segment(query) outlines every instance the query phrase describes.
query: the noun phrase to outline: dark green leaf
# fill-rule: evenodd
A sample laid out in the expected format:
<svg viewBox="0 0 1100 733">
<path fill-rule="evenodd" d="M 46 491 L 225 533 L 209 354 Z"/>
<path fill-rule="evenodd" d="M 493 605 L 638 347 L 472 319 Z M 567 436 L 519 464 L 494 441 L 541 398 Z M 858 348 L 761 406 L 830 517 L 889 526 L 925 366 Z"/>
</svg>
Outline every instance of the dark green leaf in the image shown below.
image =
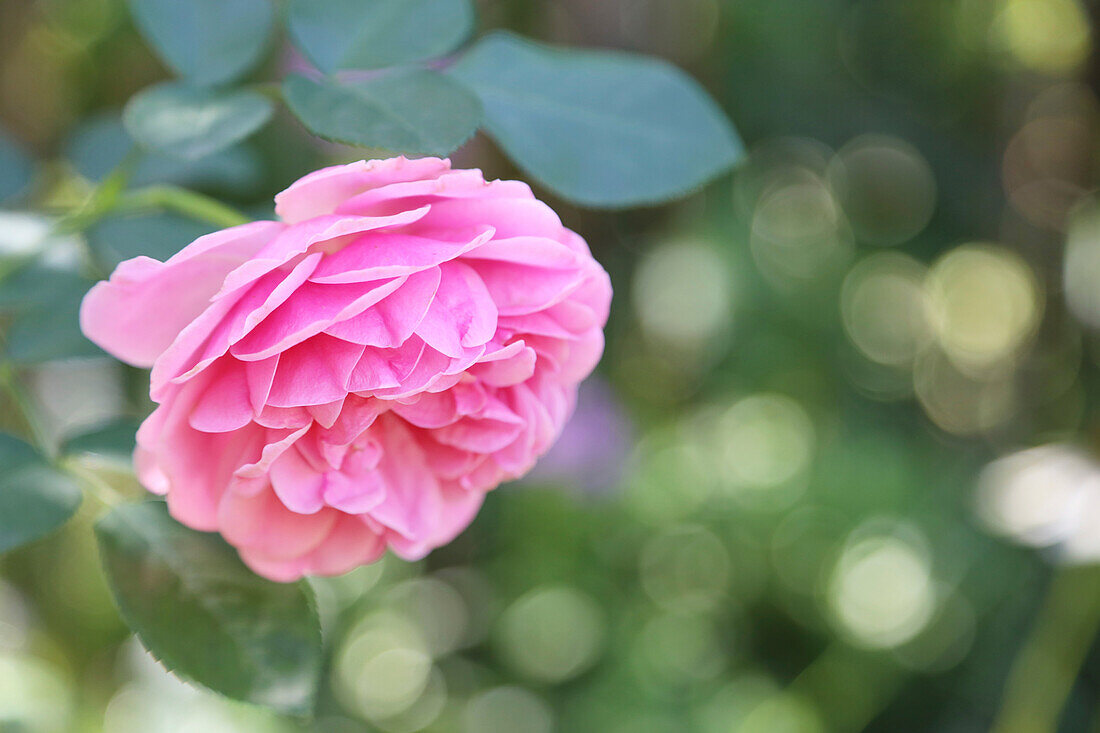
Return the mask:
<svg viewBox="0 0 1100 733">
<path fill-rule="evenodd" d="M 124 418 L 112 421 L 70 438 L 63 443 L 60 451 L 65 455 L 88 454 L 130 462 L 135 446 L 135 436 L 139 425 L 136 420 Z"/>
<path fill-rule="evenodd" d="M 245 138 L 263 126 L 271 117 L 274 107 L 268 98 L 254 91 L 242 90 L 219 91 L 195 88 L 180 84 L 161 84 L 142 91 L 128 103 L 123 116 L 126 127 L 134 139 L 146 147 L 180 158 L 194 160 L 213 154 Z"/>
<path fill-rule="evenodd" d="M 33 163 L 27 154 L 10 138 L 0 130 L 0 202 L 11 199 L 24 192 L 30 184 L 33 173 Z"/>
<path fill-rule="evenodd" d="M 536 44 L 506 33 L 496 33 L 481 41 L 448 72 L 474 90 L 481 99 L 488 131 L 519 166 L 564 198 L 590 206 L 619 207 L 660 202 L 683 194 L 728 169 L 741 156 L 743 147 L 722 111 L 693 79 L 664 61 L 618 52 L 571 51 Z"/>
<path fill-rule="evenodd" d="M 79 327 L 79 313 L 80 297 L 58 302 L 54 307 L 28 310 L 18 316 L 7 333 L 6 356 L 14 362 L 22 364 L 33 364 L 59 360 L 95 357 L 104 355 L 102 350 L 84 337 Z"/>
<path fill-rule="evenodd" d="M 72 291 L 77 291 L 81 296 L 91 285 L 72 270 L 48 266 L 38 262 L 31 262 L 12 272 L 0 281 L 0 311 L 23 311 L 47 305 L 56 300 L 63 298 Z"/>
<path fill-rule="evenodd" d="M 215 230 L 215 226 L 170 212 L 148 214 L 112 216 L 99 220 L 86 234 L 88 242 L 97 263 L 106 271 L 112 270 L 122 261 L 141 255 L 164 261 L 199 237 Z"/>
<path fill-rule="evenodd" d="M 50 466 L 27 444 L 11 436 L 0 434 L 0 554 L 42 537 L 64 524 L 79 507 L 82 497 L 79 487 L 65 474 Z"/>
<path fill-rule="evenodd" d="M 234 80 L 252 68 L 264 53 L 273 27 L 274 9 L 270 0 L 130 0 L 130 6 L 140 31 L 170 67 L 195 84 L 214 85 Z"/>
<path fill-rule="evenodd" d="M 170 183 L 183 187 L 242 197 L 250 195 L 263 180 L 262 165 L 254 151 L 245 145 L 238 144 L 197 160 L 186 160 L 166 155 L 148 152 L 139 159 L 133 169 L 129 182 L 131 186 L 138 187 L 156 183 Z M 93 182 L 99 182 L 115 168 L 134 147 L 134 142 L 125 129 L 118 115 L 113 113 L 93 117 L 77 128 L 66 142 L 65 155 L 81 175 Z"/>
<path fill-rule="evenodd" d="M 0 433 L 0 474 L 9 472 L 32 463 L 41 463 L 41 457 L 33 447 L 24 441 L 5 433 Z"/>
<path fill-rule="evenodd" d="M 311 131 L 320 136 L 334 141 L 407 153 L 444 155 L 450 153 L 472 135 L 480 121 L 480 109 L 476 97 L 442 74 L 424 70 L 400 70 L 365 81 L 341 83 L 331 79 L 316 82 L 293 74 L 283 84 L 284 96 L 291 109 Z"/>
<path fill-rule="evenodd" d="M 4 348 L 5 355 L 16 363 L 30 364 L 60 359 L 99 356 L 104 353 L 84 337 L 80 330 L 78 317 L 80 302 L 92 283 L 70 270 L 55 268 L 36 263 L 27 266 L 6 277 L 0 284 L 0 309 L 14 311 L 15 316 L 7 331 Z"/>
<path fill-rule="evenodd" d="M 370 69 L 398 65 L 442 55 L 454 49 L 468 37 L 474 24 L 474 10 L 469 0 L 292 0 L 288 14 L 289 29 L 296 43 L 317 66 L 326 73 L 342 69 Z"/>
<path fill-rule="evenodd" d="M 321 666 L 321 638 L 318 618 L 305 583 L 277 584 L 258 577 L 246 568 L 233 549 L 216 535 L 192 531 L 174 521 L 161 501 L 116 506 L 97 526 L 101 558 L 122 616 L 150 651 L 172 671 L 231 698 L 271 707 L 291 714 L 309 714 L 312 708 Z"/>
</svg>

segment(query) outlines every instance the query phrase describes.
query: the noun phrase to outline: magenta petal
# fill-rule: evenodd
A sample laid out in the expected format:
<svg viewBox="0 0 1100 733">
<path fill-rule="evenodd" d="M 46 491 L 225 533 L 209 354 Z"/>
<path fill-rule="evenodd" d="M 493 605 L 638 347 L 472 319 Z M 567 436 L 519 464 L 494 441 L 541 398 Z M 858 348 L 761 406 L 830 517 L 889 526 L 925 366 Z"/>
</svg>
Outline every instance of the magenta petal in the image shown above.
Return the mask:
<svg viewBox="0 0 1100 733">
<path fill-rule="evenodd" d="M 378 348 L 396 348 L 408 341 L 432 304 L 440 284 L 441 273 L 439 268 L 433 268 L 409 275 L 398 288 L 373 306 L 350 318 L 330 324 L 326 329 L 327 334 L 350 342 Z"/>
<path fill-rule="evenodd" d="M 285 302 L 273 311 L 256 327 L 231 347 L 231 353 L 243 359 L 264 359 L 275 355 L 338 323 L 361 313 L 385 298 L 403 285 L 405 278 L 345 285 L 323 285 L 312 282 L 302 283 Z"/>
<path fill-rule="evenodd" d="M 328 403 L 340 399 L 347 394 L 350 375 L 363 354 L 364 347 L 321 334 L 282 353 L 268 397 L 268 404 L 277 407 L 295 407 Z"/>
<path fill-rule="evenodd" d="M 189 420 L 191 427 L 203 432 L 214 433 L 222 433 L 237 430 L 249 424 L 253 416 L 253 409 L 245 367 L 243 363 L 226 361 L 224 365 L 212 373 L 207 385 L 191 413 Z"/>
<path fill-rule="evenodd" d="M 462 357 L 466 348 L 486 344 L 494 335 L 497 323 L 497 310 L 492 298 L 478 274 L 470 267 L 458 262 L 444 264 L 440 269 L 442 275 L 437 292 L 428 309 L 415 331 L 428 345 L 447 356 Z"/>
<path fill-rule="evenodd" d="M 445 239 L 392 232 L 381 232 L 362 237 L 328 257 L 311 279 L 320 283 L 354 283 L 409 275 L 448 262 L 483 246 L 492 239 L 495 230 L 483 227 L 472 239 L 452 241 Z"/>
<path fill-rule="evenodd" d="M 321 495 L 324 479 L 302 456 L 295 446 L 286 451 L 271 463 L 269 474 L 273 490 L 283 505 L 293 512 L 301 514 L 312 514 L 318 512 L 324 505 Z"/>
</svg>

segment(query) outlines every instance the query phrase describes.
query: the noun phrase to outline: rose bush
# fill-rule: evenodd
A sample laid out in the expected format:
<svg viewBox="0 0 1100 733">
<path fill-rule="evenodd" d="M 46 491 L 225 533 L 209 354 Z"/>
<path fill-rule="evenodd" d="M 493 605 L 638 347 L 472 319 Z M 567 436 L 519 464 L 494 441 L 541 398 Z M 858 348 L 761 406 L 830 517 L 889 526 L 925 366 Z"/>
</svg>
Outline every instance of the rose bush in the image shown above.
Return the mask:
<svg viewBox="0 0 1100 733">
<path fill-rule="evenodd" d="M 166 496 L 171 515 L 192 528 L 221 533 L 256 573 L 287 582 L 307 574 L 337 574 L 378 558 L 387 547 L 412 560 L 455 537 L 473 519 L 487 491 L 526 472 L 553 443 L 573 408 L 577 386 L 600 359 L 611 294 L 609 277 L 590 255 L 587 245 L 521 182 L 484 180 L 479 170 L 452 170 L 447 160 L 394 158 L 322 169 L 303 178 L 275 198 L 278 221 L 257 221 L 201 237 L 164 263 L 143 256 L 124 262 L 84 298 L 80 323 L 87 336 L 111 354 L 136 366 L 152 368 L 150 393 L 158 406 L 139 431 L 134 467 L 148 490 Z"/>
</svg>

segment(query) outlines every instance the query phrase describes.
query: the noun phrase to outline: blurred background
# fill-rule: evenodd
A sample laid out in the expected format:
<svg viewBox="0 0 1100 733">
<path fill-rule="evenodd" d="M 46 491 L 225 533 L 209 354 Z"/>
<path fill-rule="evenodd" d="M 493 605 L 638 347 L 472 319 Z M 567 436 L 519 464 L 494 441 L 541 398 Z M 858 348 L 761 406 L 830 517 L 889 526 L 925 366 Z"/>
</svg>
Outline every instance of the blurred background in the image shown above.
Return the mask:
<svg viewBox="0 0 1100 733">
<path fill-rule="evenodd" d="M 585 212 L 548 198 L 611 273 L 616 293 L 605 356 L 561 442 L 527 480 L 494 491 L 472 528 L 418 565 L 390 558 L 341 578 L 315 581 L 331 666 L 316 723 L 286 721 L 184 686 L 148 657 L 119 620 L 100 576 L 90 525 L 102 507 L 90 500 L 65 531 L 0 560 L 0 731 L 139 733 L 387 732 L 820 733 L 855 731 L 1100 731 L 1100 355 L 1100 209 L 1093 199 L 1100 148 L 1100 42 L 1089 6 L 1069 0 L 482 0 L 482 26 L 510 28 L 543 40 L 646 51 L 686 67 L 718 98 L 743 135 L 749 152 L 736 172 L 676 205 L 630 212 Z M 135 91 L 169 75 L 139 40 L 121 0 L 3 0 L 0 6 L 0 170 L 40 161 L 32 187 L 0 191 L 0 311 L 33 296 L 57 304 L 40 329 L 72 332 L 81 286 L 38 293 L 4 264 L 39 250 L 58 268 L 90 265 L 101 273 L 138 251 L 172 254 L 207 227 L 167 214 L 109 217 L 80 238 L 50 236 L 50 214 L 74 205 L 131 149 L 118 110 Z M 167 181 L 209 193 L 259 216 L 271 215 L 271 195 L 318 165 L 362 158 L 363 151 L 318 143 L 286 116 L 249 143 L 190 164 L 145 155 L 134 174 L 139 182 Z M 107 421 L 140 419 L 149 409 L 143 375 L 78 347 L 58 354 L 21 333 L 21 348 L 36 353 L 26 374 L 54 433 L 64 439 Z M 454 157 L 497 178 L 519 175 L 480 137 Z M 123 454 L 89 450 L 87 465 L 124 491 L 135 492 Z M 303 61 L 278 50 L 257 79 L 274 78 Z M 23 428 L 11 405 L 0 402 L 0 426 Z"/>
</svg>

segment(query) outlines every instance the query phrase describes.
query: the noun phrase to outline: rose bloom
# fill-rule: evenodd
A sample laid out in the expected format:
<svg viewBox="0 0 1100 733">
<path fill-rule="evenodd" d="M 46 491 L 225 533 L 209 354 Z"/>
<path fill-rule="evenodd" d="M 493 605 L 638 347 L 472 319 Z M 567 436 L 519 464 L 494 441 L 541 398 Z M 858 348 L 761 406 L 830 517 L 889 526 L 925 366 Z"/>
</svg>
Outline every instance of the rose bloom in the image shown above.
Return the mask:
<svg viewBox="0 0 1100 733">
<path fill-rule="evenodd" d="M 487 491 L 528 471 L 557 438 L 573 407 L 578 385 L 599 361 L 611 294 L 609 278 L 577 236 L 521 182 L 484 180 L 479 170 L 452 170 L 447 160 L 394 158 L 332 167 L 309 174 L 276 197 L 277 221 L 258 221 L 203 236 L 163 263 L 143 256 L 126 261 L 87 294 L 80 313 L 83 333 L 108 352 L 135 366 L 152 368 L 150 396 L 159 405 L 138 431 L 134 468 L 148 490 L 165 496 L 173 517 L 196 530 L 220 532 L 255 572 L 281 582 L 311 574 L 338 574 L 378 559 L 387 547 L 406 559 L 417 559 L 452 539 L 472 521 Z"/>
</svg>

